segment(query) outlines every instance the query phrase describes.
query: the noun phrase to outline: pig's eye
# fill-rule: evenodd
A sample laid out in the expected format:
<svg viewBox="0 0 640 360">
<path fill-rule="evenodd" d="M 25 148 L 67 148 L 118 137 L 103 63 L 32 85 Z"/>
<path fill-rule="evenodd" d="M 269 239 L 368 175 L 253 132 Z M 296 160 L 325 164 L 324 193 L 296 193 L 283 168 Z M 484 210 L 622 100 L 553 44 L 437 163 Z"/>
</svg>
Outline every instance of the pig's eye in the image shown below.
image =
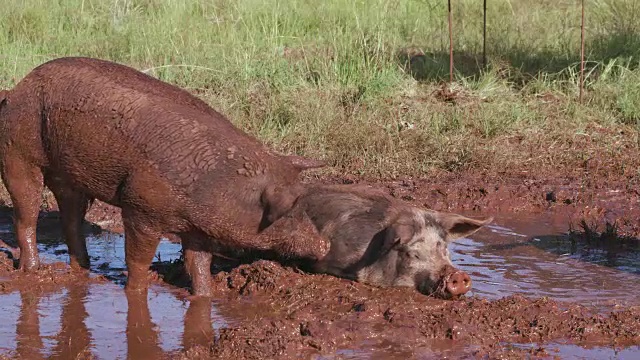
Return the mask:
<svg viewBox="0 0 640 360">
<path fill-rule="evenodd" d="M 403 252 L 402 256 L 407 259 L 415 259 L 419 258 L 418 254 L 410 251 L 405 251 L 407 252 Z"/>
<path fill-rule="evenodd" d="M 441 248 L 443 246 L 443 242 L 442 241 L 438 241 L 436 244 L 436 245 L 437 248 Z"/>
</svg>

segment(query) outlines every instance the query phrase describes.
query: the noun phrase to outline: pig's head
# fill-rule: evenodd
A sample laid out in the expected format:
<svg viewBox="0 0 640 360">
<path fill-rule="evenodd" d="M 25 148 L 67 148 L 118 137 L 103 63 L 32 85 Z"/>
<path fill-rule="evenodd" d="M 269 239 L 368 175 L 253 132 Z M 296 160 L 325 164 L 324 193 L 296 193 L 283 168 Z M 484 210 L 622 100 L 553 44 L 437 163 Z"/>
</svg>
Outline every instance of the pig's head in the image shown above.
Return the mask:
<svg viewBox="0 0 640 360">
<path fill-rule="evenodd" d="M 481 220 L 472 219 L 457 214 L 443 213 L 417 208 L 409 208 L 399 212 L 386 228 L 379 232 L 372 242 L 378 244 L 369 247 L 365 256 L 368 260 L 366 265 L 356 273 L 359 281 L 390 286 L 402 286 L 413 287 L 422 293 L 444 298 L 456 298 L 471 289 L 471 280 L 467 274 L 452 265 L 449 254 L 448 245 L 453 240 L 470 235 L 493 220 L 492 218 Z M 372 248 L 376 249 L 375 254 L 371 253 Z"/>
</svg>

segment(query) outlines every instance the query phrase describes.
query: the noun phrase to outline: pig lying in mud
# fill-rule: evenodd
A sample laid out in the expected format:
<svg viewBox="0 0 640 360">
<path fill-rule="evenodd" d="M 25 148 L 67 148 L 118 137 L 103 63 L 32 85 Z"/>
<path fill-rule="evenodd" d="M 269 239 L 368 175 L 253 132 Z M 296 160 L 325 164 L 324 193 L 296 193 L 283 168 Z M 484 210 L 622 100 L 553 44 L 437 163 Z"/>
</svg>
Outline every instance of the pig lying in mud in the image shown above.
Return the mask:
<svg viewBox="0 0 640 360">
<path fill-rule="evenodd" d="M 213 251 L 224 252 L 228 249 L 271 251 L 293 259 L 320 259 L 328 252 L 329 242 L 310 233 L 297 239 L 278 229 L 300 228 L 306 224 L 290 216 L 283 218 L 303 189 L 297 177 L 302 170 L 325 166 L 322 162 L 299 157 L 274 154 L 256 139 L 239 130 L 229 121 L 202 101 L 183 90 L 128 67 L 103 60 L 76 57 L 52 60 L 37 67 L 14 87 L 0 96 L 0 163 L 3 180 L 13 201 L 15 234 L 21 251 L 19 268 L 31 272 L 39 267 L 35 235 L 43 184 L 53 192 L 60 210 L 63 234 L 68 246 L 71 266 L 88 268 L 89 262 L 85 240 L 81 233 L 81 224 L 90 204 L 96 199 L 121 208 L 125 235 L 125 250 L 128 273 L 127 290 L 143 290 L 147 289 L 147 273 L 161 236 L 174 233 L 181 239 L 185 252 L 186 268 L 192 279 L 192 292 L 197 295 L 208 295 L 210 291 L 210 266 Z"/>
<path fill-rule="evenodd" d="M 412 287 L 425 294 L 431 294 L 443 298 L 455 298 L 467 292 L 471 287 L 471 279 L 466 273 L 453 267 L 449 256 L 448 243 L 456 239 L 471 235 L 493 219 L 476 220 L 455 214 L 438 212 L 420 208 L 393 198 L 380 191 L 358 185 L 310 186 L 307 192 L 299 198 L 291 213 L 312 223 L 318 233 L 331 241 L 330 250 L 326 257 L 310 266 L 310 271 L 329 274 L 379 286 L 401 286 Z"/>
</svg>

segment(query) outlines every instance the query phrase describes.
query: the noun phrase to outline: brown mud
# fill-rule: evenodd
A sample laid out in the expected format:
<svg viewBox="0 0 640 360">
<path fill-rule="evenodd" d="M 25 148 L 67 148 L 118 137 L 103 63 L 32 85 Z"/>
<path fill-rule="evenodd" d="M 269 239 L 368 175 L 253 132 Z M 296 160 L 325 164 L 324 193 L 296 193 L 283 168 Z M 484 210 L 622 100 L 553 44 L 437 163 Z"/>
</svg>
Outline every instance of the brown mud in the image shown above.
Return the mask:
<svg viewBox="0 0 640 360">
<path fill-rule="evenodd" d="M 228 301 L 236 303 L 247 297 L 260 299 L 255 308 L 248 305 L 246 311 L 255 314 L 255 318 L 241 326 L 222 330 L 217 340 L 208 350 L 210 355 L 228 358 L 254 358 L 282 356 L 294 358 L 303 354 L 331 353 L 356 346 L 381 350 L 386 357 L 400 358 L 433 352 L 433 344 L 454 348 L 463 344 L 472 344 L 455 355 L 485 356 L 499 351 L 504 355 L 501 343 L 542 343 L 561 339 L 594 345 L 633 345 L 639 342 L 640 307 L 636 306 L 602 315 L 596 314 L 577 304 L 561 304 L 547 298 L 528 299 L 519 295 L 513 295 L 492 301 L 476 297 L 458 301 L 443 301 L 423 296 L 409 289 L 382 289 L 330 278 L 325 276 L 302 274 L 271 262 L 261 261 L 249 265 L 243 265 L 229 272 L 218 273 L 214 285 L 220 294 L 226 294 Z M 510 350 L 516 358 L 524 353 L 545 354 L 542 347 L 520 351 Z"/>
<path fill-rule="evenodd" d="M 410 289 L 382 289 L 324 275 L 307 274 L 266 260 L 237 266 L 233 261 L 219 260 L 212 286 L 216 292 L 212 302 L 193 301 L 187 291 L 179 260 L 179 245 L 166 241 L 162 243 L 150 275 L 152 286 L 147 299 L 126 294 L 122 288 L 124 265 L 119 209 L 97 202 L 86 217 L 92 268 L 89 274 L 72 272 L 64 263 L 66 247 L 61 243 L 55 202 L 46 200 L 38 235 L 45 267 L 36 274 L 26 275 L 14 270 L 14 261 L 19 255 L 12 238 L 10 208 L 0 209 L 0 264 L 0 308 L 6 309 L 0 332 L 0 356 L 12 358 L 138 358 L 136 354 L 154 354 L 154 358 L 280 358 L 351 359 L 386 358 L 548 358 L 573 356 L 634 358 L 640 355 L 640 252 L 640 188 L 633 178 L 597 175 L 579 168 L 574 175 L 518 173 L 512 169 L 509 176 L 493 173 L 441 174 L 431 179 L 402 179 L 375 181 L 341 177 L 307 178 L 308 182 L 337 183 L 366 183 L 387 188 L 393 196 L 434 209 L 479 216 L 492 215 L 496 220 L 492 226 L 452 245 L 453 264 L 468 272 L 474 281 L 473 291 L 462 299 L 451 301 L 429 298 Z M 43 324 L 50 307 L 59 319 Z M 613 236 L 593 236 L 608 228 Z M 69 324 L 84 324 L 74 333 Z M 586 230 L 579 225 L 582 221 L 590 225 Z"/>
</svg>

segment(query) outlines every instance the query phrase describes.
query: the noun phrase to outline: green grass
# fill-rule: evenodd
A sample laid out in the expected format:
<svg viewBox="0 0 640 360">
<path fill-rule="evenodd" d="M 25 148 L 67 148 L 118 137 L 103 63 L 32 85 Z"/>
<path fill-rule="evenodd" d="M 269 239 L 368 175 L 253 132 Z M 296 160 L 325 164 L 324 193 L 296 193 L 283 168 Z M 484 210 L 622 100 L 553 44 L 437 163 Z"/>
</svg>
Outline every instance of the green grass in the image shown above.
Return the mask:
<svg viewBox="0 0 640 360">
<path fill-rule="evenodd" d="M 466 0 L 454 1 L 454 39 L 457 82 L 451 86 L 441 85 L 448 77 L 448 39 L 445 0 L 327 0 L 323 1 L 303 0 L 22 0 L 13 2 L 0 12 L 0 87 L 9 88 L 40 63 L 60 56 L 79 55 L 108 59 L 130 65 L 190 90 L 230 117 L 236 124 L 281 151 L 325 158 L 338 171 L 376 177 L 407 175 L 425 176 L 441 171 L 506 169 L 538 166 L 573 168 L 597 152 L 614 156 L 638 152 L 640 121 L 640 19 L 640 3 L 634 0 L 587 0 L 586 57 L 587 61 L 585 104 L 577 104 L 580 32 L 579 2 L 558 3 L 550 0 L 489 1 L 487 40 L 490 65 L 482 71 L 482 1 Z"/>
</svg>

